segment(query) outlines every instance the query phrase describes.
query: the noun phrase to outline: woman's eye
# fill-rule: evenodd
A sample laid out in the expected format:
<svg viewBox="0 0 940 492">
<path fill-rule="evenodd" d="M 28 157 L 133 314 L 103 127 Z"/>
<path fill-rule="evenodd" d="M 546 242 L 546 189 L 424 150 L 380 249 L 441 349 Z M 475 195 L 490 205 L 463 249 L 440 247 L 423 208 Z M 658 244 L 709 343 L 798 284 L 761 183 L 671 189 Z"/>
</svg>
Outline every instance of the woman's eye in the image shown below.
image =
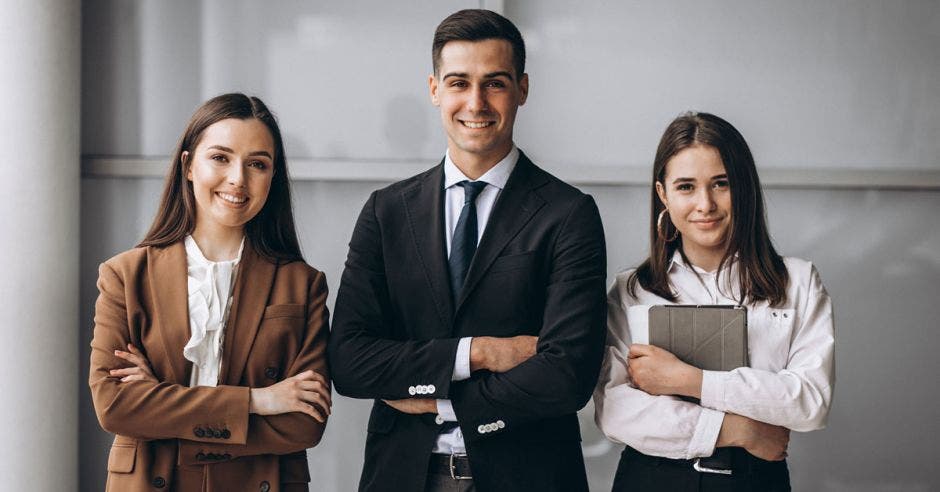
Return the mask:
<svg viewBox="0 0 940 492">
<path fill-rule="evenodd" d="M 684 183 L 677 185 L 676 188 L 679 191 L 689 191 L 693 189 L 692 185 L 688 183 Z"/>
<path fill-rule="evenodd" d="M 253 167 L 260 170 L 263 170 L 267 167 L 265 163 L 261 161 L 253 161 L 249 163 L 249 167 Z"/>
<path fill-rule="evenodd" d="M 218 162 L 226 162 L 227 160 L 226 156 L 220 154 L 216 154 L 216 155 L 211 156 L 211 159 Z"/>
<path fill-rule="evenodd" d="M 714 188 L 719 189 L 724 189 L 729 187 L 729 182 L 726 180 L 719 180 L 714 183 Z"/>
</svg>

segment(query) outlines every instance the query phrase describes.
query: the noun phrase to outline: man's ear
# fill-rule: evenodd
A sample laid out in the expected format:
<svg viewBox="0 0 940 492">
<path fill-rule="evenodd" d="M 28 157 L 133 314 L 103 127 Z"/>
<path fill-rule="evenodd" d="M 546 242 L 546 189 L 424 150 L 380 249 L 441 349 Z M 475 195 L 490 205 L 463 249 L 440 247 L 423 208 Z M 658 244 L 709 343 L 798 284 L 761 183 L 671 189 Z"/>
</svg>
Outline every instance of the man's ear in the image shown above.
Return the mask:
<svg viewBox="0 0 940 492">
<path fill-rule="evenodd" d="M 430 74 L 428 79 L 429 87 L 429 92 L 431 101 L 433 105 L 438 106 L 440 105 L 440 101 L 438 93 L 439 85 L 436 77 L 434 73 Z"/>
<path fill-rule="evenodd" d="M 519 80 L 518 85 L 520 90 L 521 96 L 520 100 L 519 105 L 524 105 L 527 99 L 529 87 L 529 81 L 527 73 L 523 73 Z"/>
</svg>

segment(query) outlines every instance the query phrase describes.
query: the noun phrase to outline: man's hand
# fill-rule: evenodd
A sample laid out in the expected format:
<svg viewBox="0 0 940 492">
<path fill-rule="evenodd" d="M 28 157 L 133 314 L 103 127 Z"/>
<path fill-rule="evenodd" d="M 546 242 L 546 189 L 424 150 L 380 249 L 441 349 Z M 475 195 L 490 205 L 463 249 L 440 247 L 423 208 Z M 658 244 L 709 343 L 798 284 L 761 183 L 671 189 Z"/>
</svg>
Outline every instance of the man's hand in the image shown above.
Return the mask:
<svg viewBox="0 0 940 492">
<path fill-rule="evenodd" d="M 427 413 L 432 413 L 436 414 L 438 412 L 437 407 L 436 400 L 425 398 L 416 398 L 412 399 L 390 400 L 383 400 L 386 404 L 399 411 L 404 413 L 417 415 Z"/>
<path fill-rule="evenodd" d="M 533 336 L 522 335 L 508 338 L 486 337 L 473 337 L 470 350 L 470 370 L 474 371 L 483 369 L 498 373 L 505 372 L 515 367 L 536 354 L 537 337 Z"/>
<path fill-rule="evenodd" d="M 790 434 L 790 430 L 784 427 L 774 425 L 761 422 L 745 417 L 733 414 L 726 414 L 720 430 L 716 447 L 736 446 L 744 448 L 751 454 L 759 458 L 770 461 L 779 461 L 786 458 Z"/>
<path fill-rule="evenodd" d="M 639 344 L 632 344 L 629 348 L 628 362 L 627 367 L 630 378 L 638 388 L 652 395 L 678 395 L 701 398 L 702 371 L 681 361 L 672 353 L 656 346 Z"/>
</svg>

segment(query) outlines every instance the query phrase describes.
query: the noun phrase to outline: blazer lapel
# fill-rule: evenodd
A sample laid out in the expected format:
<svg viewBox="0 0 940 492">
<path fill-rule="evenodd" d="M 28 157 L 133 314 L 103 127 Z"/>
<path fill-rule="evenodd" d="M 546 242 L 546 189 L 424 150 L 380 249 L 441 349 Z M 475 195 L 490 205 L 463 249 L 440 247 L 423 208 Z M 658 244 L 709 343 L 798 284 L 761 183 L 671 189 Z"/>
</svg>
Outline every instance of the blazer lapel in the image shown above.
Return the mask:
<svg viewBox="0 0 940 492">
<path fill-rule="evenodd" d="M 241 380 L 247 360 L 261 323 L 275 276 L 276 264 L 258 255 L 250 244 L 245 244 L 238 268 L 236 283 L 233 290 L 234 297 L 225 331 L 223 346 L 222 367 L 220 371 L 220 384 L 238 385 Z"/>
<path fill-rule="evenodd" d="M 164 351 L 163 356 L 150 356 L 149 361 L 157 374 L 164 376 L 170 382 L 187 385 L 191 363 L 183 357 L 183 349 L 190 337 L 190 328 L 188 306 L 187 260 L 183 241 L 178 242 L 163 248 L 152 247 L 148 248 L 147 258 L 151 291 L 154 299 L 157 334 L 161 339 Z"/>
<path fill-rule="evenodd" d="M 444 216 L 443 163 L 428 172 L 415 186 L 402 191 L 402 197 L 410 231 L 426 276 L 441 324 L 445 332 L 449 334 L 453 318 L 453 302 L 449 284 L 449 276 L 445 248 Z"/>
<path fill-rule="evenodd" d="M 536 180 L 533 171 L 535 167 L 527 157 L 520 152 L 519 160 L 493 208 L 469 269 L 460 297 L 456 304 L 456 310 L 459 310 L 463 302 L 483 276 L 489 267 L 508 243 L 529 221 L 544 204 L 544 200 L 533 190 L 542 184 L 542 180 Z"/>
</svg>

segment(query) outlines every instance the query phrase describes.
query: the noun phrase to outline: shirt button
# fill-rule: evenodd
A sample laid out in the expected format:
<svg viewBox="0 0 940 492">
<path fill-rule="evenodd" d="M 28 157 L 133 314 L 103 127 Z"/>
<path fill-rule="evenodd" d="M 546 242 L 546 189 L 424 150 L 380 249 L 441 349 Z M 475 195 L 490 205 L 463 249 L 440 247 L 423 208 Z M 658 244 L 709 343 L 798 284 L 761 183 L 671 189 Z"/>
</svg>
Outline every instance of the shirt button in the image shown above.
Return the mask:
<svg viewBox="0 0 940 492">
<path fill-rule="evenodd" d="M 502 420 L 498 420 L 496 423 L 498 429 L 502 429 L 505 428 L 505 424 Z"/>
<path fill-rule="evenodd" d="M 165 487 L 166 483 L 165 479 L 162 477 L 158 476 L 153 479 L 151 483 L 155 488 L 161 488 Z"/>
<path fill-rule="evenodd" d="M 439 425 L 442 425 L 444 422 L 444 418 L 440 415 L 438 414 L 435 418 L 435 423 Z"/>
<path fill-rule="evenodd" d="M 408 393 L 413 396 L 417 393 L 417 390 L 415 386 L 410 386 L 408 389 Z"/>
<path fill-rule="evenodd" d="M 432 394 L 436 391 L 436 387 L 432 384 L 427 386 L 428 392 L 428 394 Z"/>
</svg>

